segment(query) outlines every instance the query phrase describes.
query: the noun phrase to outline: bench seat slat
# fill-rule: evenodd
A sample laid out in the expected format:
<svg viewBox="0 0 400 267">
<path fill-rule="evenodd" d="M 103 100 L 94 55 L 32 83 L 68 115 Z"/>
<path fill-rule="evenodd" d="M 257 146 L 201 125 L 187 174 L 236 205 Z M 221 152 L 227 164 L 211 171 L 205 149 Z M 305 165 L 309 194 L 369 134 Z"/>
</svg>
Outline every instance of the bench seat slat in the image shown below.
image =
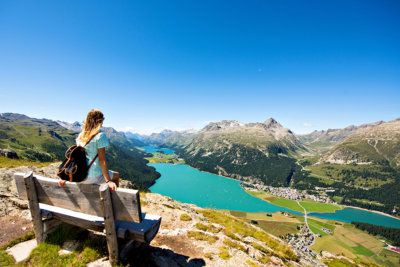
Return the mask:
<svg viewBox="0 0 400 267">
<path fill-rule="evenodd" d="M 39 206 L 44 217 L 51 213 L 53 218 L 73 225 L 92 230 L 99 231 L 103 231 L 104 227 L 104 218 L 70 210 L 41 203 Z M 129 239 L 138 241 L 148 243 L 154 238 L 157 233 L 160 226 L 161 220 L 160 216 L 142 213 L 143 219 L 141 223 L 137 223 L 125 221 L 115 221 L 117 233 L 120 228 L 125 230 L 128 232 L 121 232 L 119 238 L 123 238 L 127 237 Z"/>
</svg>

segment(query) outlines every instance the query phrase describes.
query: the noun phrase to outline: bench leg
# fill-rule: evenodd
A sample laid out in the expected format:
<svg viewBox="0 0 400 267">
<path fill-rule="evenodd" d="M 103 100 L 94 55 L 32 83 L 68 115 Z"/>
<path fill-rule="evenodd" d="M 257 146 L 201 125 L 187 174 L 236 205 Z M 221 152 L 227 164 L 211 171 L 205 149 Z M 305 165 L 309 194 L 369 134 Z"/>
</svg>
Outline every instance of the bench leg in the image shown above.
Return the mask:
<svg viewBox="0 0 400 267">
<path fill-rule="evenodd" d="M 45 239 L 43 231 L 43 224 L 37 195 L 34 178 L 32 172 L 29 172 L 28 174 L 24 176 L 24 181 L 28 198 L 30 211 L 31 213 L 32 221 L 35 233 L 35 236 L 38 244 L 42 243 Z"/>
<path fill-rule="evenodd" d="M 117 237 L 114 220 L 113 210 L 111 198 L 111 194 L 109 188 L 107 184 L 102 184 L 99 189 L 100 191 L 100 197 L 103 204 L 104 219 L 105 227 L 105 231 L 107 240 L 107 244 L 109 253 L 110 263 L 117 263 L 119 259 L 118 258 L 118 242 Z"/>
</svg>

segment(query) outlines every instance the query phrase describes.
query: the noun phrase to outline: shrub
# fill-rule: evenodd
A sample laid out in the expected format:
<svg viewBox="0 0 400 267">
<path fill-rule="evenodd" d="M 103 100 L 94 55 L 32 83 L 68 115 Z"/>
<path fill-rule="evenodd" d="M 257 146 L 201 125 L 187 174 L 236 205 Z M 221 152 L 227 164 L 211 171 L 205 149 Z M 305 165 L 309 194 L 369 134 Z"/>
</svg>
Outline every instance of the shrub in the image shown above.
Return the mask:
<svg viewBox="0 0 400 267">
<path fill-rule="evenodd" d="M 209 260 L 213 259 L 212 256 L 212 254 L 210 253 L 205 253 L 204 256 L 206 258 L 211 259 Z"/>
<path fill-rule="evenodd" d="M 247 262 L 246 263 L 251 267 L 258 267 L 261 265 L 258 265 L 258 264 L 254 262 L 249 259 L 245 261 Z"/>
<path fill-rule="evenodd" d="M 215 236 L 209 235 L 199 231 L 188 231 L 187 234 L 188 237 L 195 238 L 197 240 L 206 241 L 210 243 L 215 243 L 219 238 Z"/>
<path fill-rule="evenodd" d="M 193 219 L 189 216 L 189 215 L 184 213 L 184 215 L 183 213 L 180 217 L 180 220 L 185 221 L 189 221 Z"/>
<path fill-rule="evenodd" d="M 220 232 L 223 229 L 221 228 L 216 227 L 211 224 L 207 225 L 200 223 L 196 223 L 195 227 L 200 230 L 207 232 L 216 233 Z"/>
<path fill-rule="evenodd" d="M 231 239 L 227 238 L 225 238 L 223 242 L 226 245 L 232 248 L 235 248 L 242 251 L 246 253 L 248 253 L 247 249 L 242 245 L 238 242 L 232 241 Z"/>
<path fill-rule="evenodd" d="M 220 253 L 218 254 L 220 258 L 225 259 L 223 260 L 228 260 L 232 257 L 229 253 L 229 252 L 228 248 L 224 247 L 219 247 Z"/>
</svg>

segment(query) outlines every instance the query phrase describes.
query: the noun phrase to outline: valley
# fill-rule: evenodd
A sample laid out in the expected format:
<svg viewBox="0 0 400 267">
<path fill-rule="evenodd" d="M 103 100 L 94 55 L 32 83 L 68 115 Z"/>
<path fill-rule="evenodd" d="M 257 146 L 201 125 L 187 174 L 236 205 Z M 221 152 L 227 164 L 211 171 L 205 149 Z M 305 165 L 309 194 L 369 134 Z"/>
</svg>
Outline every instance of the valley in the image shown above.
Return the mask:
<svg viewBox="0 0 400 267">
<path fill-rule="evenodd" d="M 385 249 L 386 245 L 379 236 L 373 236 L 355 227 L 350 223 L 356 221 L 400 229 L 400 222 L 398 213 L 400 200 L 399 138 L 400 120 L 381 122 L 313 133 L 307 136 L 298 136 L 271 118 L 262 123 L 243 123 L 236 121 L 223 121 L 209 124 L 199 131 L 170 131 L 144 136 L 119 132 L 112 128 L 102 128 L 112 143 L 107 153 L 109 165 L 133 182 L 139 189 L 161 194 L 182 202 L 196 205 L 202 208 L 223 210 L 280 238 L 308 257 L 319 257 L 323 254 L 344 255 L 346 259 L 334 258 L 332 262 L 349 259 L 361 264 L 370 263 L 392 266 L 398 265 L 400 254 Z M 81 124 L 58 122 L 42 119 L 33 119 L 20 114 L 4 113 L 0 117 L 0 149 L 14 152 L 19 157 L 14 159 L 0 156 L 0 166 L 11 168 L 28 165 L 40 168 L 60 159 L 66 148 L 73 143 Z"/>
</svg>

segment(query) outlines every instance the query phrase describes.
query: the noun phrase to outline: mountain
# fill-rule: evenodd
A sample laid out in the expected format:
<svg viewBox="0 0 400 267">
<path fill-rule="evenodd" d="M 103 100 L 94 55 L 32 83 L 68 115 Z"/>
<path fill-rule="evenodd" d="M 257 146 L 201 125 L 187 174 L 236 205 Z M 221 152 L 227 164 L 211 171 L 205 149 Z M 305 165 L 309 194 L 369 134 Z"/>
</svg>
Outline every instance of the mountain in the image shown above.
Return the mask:
<svg viewBox="0 0 400 267">
<path fill-rule="evenodd" d="M 275 185 L 286 185 L 290 184 L 291 177 L 296 168 L 296 161 L 292 156 L 299 152 L 306 149 L 297 139 L 289 129 L 283 127 L 275 120 L 271 118 L 263 123 L 244 123 L 232 120 L 226 120 L 219 122 L 214 122 L 210 123 L 197 133 L 176 133 L 165 138 L 161 145 L 174 148 L 180 156 L 184 158 L 189 165 L 202 170 L 226 176 L 243 179 L 254 180 L 268 184 Z"/>
<path fill-rule="evenodd" d="M 33 161 L 49 162 L 64 159 L 65 152 L 69 146 L 75 144 L 75 140 L 79 132 L 66 129 L 80 129 L 79 123 L 69 123 L 44 119 L 35 119 L 21 114 L 9 113 L 2 113 L 0 116 L 0 148 L 9 149 L 16 152 L 21 159 L 27 159 Z M 107 150 L 107 159 L 110 169 L 120 172 L 122 178 L 130 180 L 136 183 L 139 188 L 147 188 L 151 186 L 160 175 L 154 168 L 146 165 L 148 162 L 145 158 L 150 155 L 139 150 L 135 147 L 142 144 L 140 141 L 128 139 L 124 134 L 110 127 L 104 127 L 102 128 L 110 141 L 110 146 Z"/>
<path fill-rule="evenodd" d="M 35 119 L 21 114 L 7 113 L 2 113 L 0 116 L 0 148 L 10 149 L 16 152 L 20 158 L 35 161 L 49 162 L 58 159 L 63 160 L 66 149 L 75 142 L 76 132 L 64 129 L 56 122 L 45 119 Z"/>
<path fill-rule="evenodd" d="M 378 122 L 358 130 L 346 139 L 339 143 L 326 153 L 323 156 L 321 160 L 332 163 L 345 164 L 349 164 L 353 163 L 360 164 L 372 164 L 389 165 L 395 167 L 400 167 L 400 118 L 387 122 Z"/>
<path fill-rule="evenodd" d="M 299 161 L 305 169 L 301 174 L 294 177 L 293 186 L 298 189 L 314 191 L 316 187 L 331 189 L 329 195 L 337 201 L 343 204 L 381 211 L 390 214 L 398 213 L 400 200 L 400 118 L 389 122 L 378 121 L 374 123 L 361 125 L 357 127 L 353 126 L 342 129 L 327 131 L 321 134 L 314 133 L 313 139 L 316 143 L 320 141 L 324 142 L 329 140 L 331 145 L 329 150 L 310 158 L 304 158 Z M 312 137 L 308 136 L 310 142 Z"/>
<path fill-rule="evenodd" d="M 143 139 L 147 137 L 146 135 L 142 135 L 137 133 L 133 133 L 129 131 L 125 132 L 124 133 L 124 134 L 127 138 L 135 140 L 143 141 Z"/>
<path fill-rule="evenodd" d="M 172 149 L 178 149 L 182 147 L 184 147 L 190 144 L 190 143 L 199 131 L 195 130 L 187 130 L 183 131 L 175 131 L 171 132 L 162 139 L 162 145 L 168 147 Z"/>
<path fill-rule="evenodd" d="M 162 143 L 164 139 L 174 131 L 166 129 L 158 133 L 153 133 L 149 135 L 142 138 L 142 142 L 146 143 L 147 144 L 158 145 Z"/>
<path fill-rule="evenodd" d="M 72 122 L 74 123 L 65 122 L 57 120 L 56 122 L 63 127 L 69 130 L 76 132 L 80 132 L 82 130 L 83 126 L 83 124 L 78 122 L 79 121 Z"/>
<path fill-rule="evenodd" d="M 351 136 L 368 130 L 374 128 L 374 127 L 383 123 L 383 121 L 379 121 L 374 123 L 365 124 L 358 126 L 351 125 L 343 129 L 331 129 L 319 131 L 315 131 L 309 134 L 300 135 L 296 135 L 299 141 L 304 145 L 310 148 L 318 153 L 322 153 L 327 151 L 340 142 Z"/>
</svg>

